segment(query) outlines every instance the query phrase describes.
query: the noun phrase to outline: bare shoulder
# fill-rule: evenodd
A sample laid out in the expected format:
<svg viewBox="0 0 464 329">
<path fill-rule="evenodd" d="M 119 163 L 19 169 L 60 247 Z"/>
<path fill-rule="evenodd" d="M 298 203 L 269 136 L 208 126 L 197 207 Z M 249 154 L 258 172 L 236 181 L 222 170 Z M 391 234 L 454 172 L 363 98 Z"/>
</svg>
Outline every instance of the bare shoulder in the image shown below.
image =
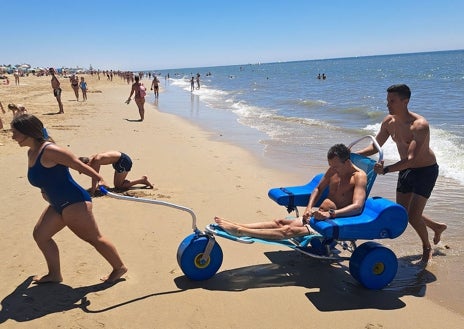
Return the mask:
<svg viewBox="0 0 464 329">
<path fill-rule="evenodd" d="M 50 154 L 54 153 L 69 152 L 64 148 L 54 143 L 50 143 L 44 147 L 47 147 L 45 148 L 44 153 L 50 153 Z"/>
<path fill-rule="evenodd" d="M 381 124 L 381 126 L 380 130 L 383 131 L 388 131 L 391 126 L 395 125 L 396 121 L 394 116 L 389 114 L 383 120 Z"/>
<path fill-rule="evenodd" d="M 412 123 L 411 128 L 413 130 L 418 130 L 427 129 L 429 128 L 429 124 L 427 120 L 422 116 L 416 113 L 412 113 L 411 111 L 411 115 L 413 116 L 414 120 Z"/>
<path fill-rule="evenodd" d="M 389 114 L 385 116 L 382 122 L 383 123 L 391 123 L 395 121 L 395 119 L 393 115 Z"/>
<path fill-rule="evenodd" d="M 354 168 L 356 169 L 353 174 L 355 182 L 355 185 L 364 187 L 367 183 L 367 175 L 365 171 L 357 167 Z"/>
<path fill-rule="evenodd" d="M 45 164 L 51 165 L 56 163 L 60 163 L 62 164 L 66 163 L 71 159 L 75 157 L 72 152 L 65 148 L 53 143 L 49 143 L 51 144 L 47 145 L 43 153 L 42 162 Z"/>
</svg>

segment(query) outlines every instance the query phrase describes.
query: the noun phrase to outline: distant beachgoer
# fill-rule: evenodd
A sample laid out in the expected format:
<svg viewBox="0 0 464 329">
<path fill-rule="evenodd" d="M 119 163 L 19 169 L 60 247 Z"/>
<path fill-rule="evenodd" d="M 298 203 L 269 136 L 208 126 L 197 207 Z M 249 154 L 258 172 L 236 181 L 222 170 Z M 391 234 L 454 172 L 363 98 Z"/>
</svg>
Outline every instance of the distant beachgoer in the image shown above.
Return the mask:
<svg viewBox="0 0 464 329">
<path fill-rule="evenodd" d="M 18 71 L 15 71 L 14 74 L 15 81 L 15 85 L 19 85 L 20 83 L 20 75 Z"/>
<path fill-rule="evenodd" d="M 84 77 L 81 77 L 81 80 L 79 85 L 82 92 L 83 97 L 83 101 L 86 101 L 87 99 L 87 83 L 85 81 Z"/>
<path fill-rule="evenodd" d="M 128 98 L 126 102 L 128 105 L 130 101 L 133 94 L 135 94 L 134 99 L 137 105 L 139 112 L 140 116 L 140 120 L 138 121 L 143 121 L 144 119 L 144 112 L 145 94 L 146 96 L 145 88 L 141 82 L 140 83 L 140 79 L 138 75 L 135 76 L 135 81 L 132 85 L 132 86 L 129 98 Z"/>
<path fill-rule="evenodd" d="M 13 117 L 27 113 L 27 109 L 21 104 L 14 104 L 10 103 L 9 105 L 8 103 L 8 109 L 12 111 L 13 115 Z"/>
<path fill-rule="evenodd" d="M 79 81 L 75 74 L 71 74 L 73 75 L 70 78 L 70 80 L 71 86 L 75 94 L 77 101 L 79 101 Z"/>
<path fill-rule="evenodd" d="M 195 81 L 193 76 L 192 76 L 190 81 L 191 87 L 191 91 L 194 91 L 195 87 Z"/>
<path fill-rule="evenodd" d="M 139 179 L 131 181 L 126 179 L 127 176 L 132 167 L 132 161 L 127 154 L 117 151 L 108 151 L 93 155 L 89 157 L 80 157 L 79 159 L 84 163 L 89 165 L 97 172 L 99 172 L 101 165 L 107 165 L 111 164 L 115 170 L 114 175 L 114 188 L 122 190 L 126 190 L 135 185 L 141 184 L 146 186 L 148 188 L 153 188 L 153 185 L 149 181 L 147 176 L 143 176 Z M 94 194 L 96 190 L 98 181 L 96 179 L 92 179 L 91 194 Z"/>
<path fill-rule="evenodd" d="M 51 69 L 50 67 L 49 72 L 52 76 L 51 83 L 51 85 L 53 89 L 53 93 L 56 98 L 57 101 L 59 106 L 59 112 L 57 113 L 61 114 L 64 113 L 63 105 L 61 100 L 61 96 L 62 90 L 60 87 L 60 83 L 55 74 L 55 71 L 52 67 Z"/>
<path fill-rule="evenodd" d="M 67 226 L 75 235 L 93 246 L 106 260 L 112 266 L 112 272 L 101 280 L 110 283 L 115 283 L 127 272 L 127 268 L 122 261 L 115 247 L 108 239 L 101 235 L 92 210 L 92 200 L 87 191 L 77 184 L 70 174 L 69 167 L 98 181 L 98 185 L 106 185 L 102 176 L 89 166 L 79 161 L 77 157 L 68 150 L 57 145 L 48 135 L 43 123 L 35 116 L 28 114 L 16 116 L 11 123 L 12 139 L 16 141 L 20 147 L 28 147 L 28 171 L 27 176 L 31 185 L 39 188 L 48 205 L 42 213 L 33 230 L 33 237 L 45 258 L 48 269 L 48 273 L 42 276 L 35 276 L 32 281 L 36 283 L 59 282 L 63 281 L 61 270 L 59 250 L 53 236 Z"/>
<path fill-rule="evenodd" d="M 317 75 L 317 79 L 321 79 L 321 75 L 320 73 Z"/>
<path fill-rule="evenodd" d="M 200 75 L 198 72 L 196 76 L 197 89 L 200 89 Z"/>
<path fill-rule="evenodd" d="M 159 82 L 160 82 L 155 74 L 153 76 L 153 80 L 151 86 L 151 90 L 155 90 L 154 91 L 155 98 L 158 98 L 159 94 Z"/>
<path fill-rule="evenodd" d="M 326 78 L 326 76 L 324 72 L 322 75 L 322 79 L 325 80 Z"/>
</svg>

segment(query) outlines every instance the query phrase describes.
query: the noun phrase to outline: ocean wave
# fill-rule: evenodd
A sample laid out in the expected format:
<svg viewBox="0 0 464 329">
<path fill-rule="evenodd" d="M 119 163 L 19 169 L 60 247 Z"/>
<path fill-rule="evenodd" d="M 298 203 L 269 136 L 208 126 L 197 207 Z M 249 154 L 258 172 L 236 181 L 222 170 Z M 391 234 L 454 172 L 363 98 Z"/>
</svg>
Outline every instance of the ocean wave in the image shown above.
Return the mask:
<svg viewBox="0 0 464 329">
<path fill-rule="evenodd" d="M 295 102 L 299 105 L 305 106 L 310 108 L 324 106 L 328 104 L 326 101 L 322 100 L 296 100 Z"/>
<path fill-rule="evenodd" d="M 454 135 L 448 131 L 436 128 L 431 128 L 431 137 L 430 146 L 436 156 L 440 169 L 440 175 L 450 178 L 458 182 L 459 184 L 464 185 L 464 153 L 462 150 L 464 146 L 458 136 Z M 399 157 L 395 143 L 390 138 L 382 147 L 385 161 L 388 162 L 398 161 Z M 380 129 L 381 123 L 364 126 L 364 130 L 371 134 L 375 135 Z"/>
</svg>

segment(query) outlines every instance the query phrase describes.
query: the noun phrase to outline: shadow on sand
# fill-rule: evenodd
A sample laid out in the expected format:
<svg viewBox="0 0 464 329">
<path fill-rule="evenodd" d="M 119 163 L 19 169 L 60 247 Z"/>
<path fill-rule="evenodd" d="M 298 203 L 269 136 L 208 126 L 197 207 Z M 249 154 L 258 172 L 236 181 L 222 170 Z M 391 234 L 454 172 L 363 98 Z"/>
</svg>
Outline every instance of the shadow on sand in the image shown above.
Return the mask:
<svg viewBox="0 0 464 329">
<path fill-rule="evenodd" d="M 19 322 L 30 321 L 53 313 L 62 312 L 78 308 L 87 313 L 101 313 L 149 298 L 170 294 L 178 293 L 193 289 L 204 289 L 214 291 L 228 291 L 233 292 L 261 288 L 293 286 L 299 286 L 311 290 L 304 294 L 312 304 L 320 311 L 332 311 L 370 309 L 389 310 L 399 309 L 407 306 L 400 298 L 407 295 L 419 297 L 425 296 L 427 284 L 436 281 L 436 277 L 424 268 L 414 264 L 418 257 L 413 256 L 400 258 L 398 274 L 389 286 L 382 290 L 368 290 L 364 288 L 352 278 L 347 267 L 341 263 L 331 263 L 306 257 L 291 251 L 265 252 L 271 263 L 245 267 L 220 272 L 207 281 L 192 281 L 183 275 L 174 279 L 179 290 L 151 293 L 112 305 L 103 309 L 95 310 L 89 309 L 91 302 L 87 297 L 88 294 L 108 289 L 115 284 L 102 283 L 75 288 L 62 284 L 51 283 L 38 285 L 32 283 L 32 276 L 23 281 L 12 293 L 2 299 L 0 314 L 0 324 L 5 322 L 9 319 Z"/>
<path fill-rule="evenodd" d="M 87 313 L 99 313 L 103 312 L 145 299 L 161 295 L 181 292 L 182 290 L 154 293 L 149 294 L 116 304 L 100 310 L 90 310 L 91 301 L 87 297 L 88 294 L 105 290 L 115 285 L 107 283 L 101 283 L 89 286 L 74 288 L 61 283 L 32 284 L 32 275 L 23 282 L 10 294 L 3 299 L 1 303 L 0 318 L 0 325 L 10 319 L 19 322 L 31 321 L 50 314 L 62 312 L 78 308 Z M 117 282 L 124 281 L 123 279 Z"/>
<path fill-rule="evenodd" d="M 412 263 L 415 257 L 410 257 L 399 259 L 399 268 L 397 276 L 388 287 L 381 290 L 369 290 L 361 286 L 349 273 L 349 268 L 342 263 L 332 263 L 310 258 L 299 254 L 295 255 L 295 251 L 277 251 L 264 253 L 273 263 L 251 266 L 220 272 L 207 281 L 197 282 L 192 281 L 184 276 L 175 279 L 177 287 L 184 290 L 199 288 L 217 291 L 241 291 L 249 289 L 272 287 L 299 286 L 312 290 L 305 293 L 309 301 L 320 311 L 333 311 L 363 309 L 390 310 L 404 308 L 406 304 L 399 298 L 406 295 L 411 295 L 419 297 L 424 296 L 427 284 L 436 280 L 435 276 L 425 269 Z"/>
</svg>

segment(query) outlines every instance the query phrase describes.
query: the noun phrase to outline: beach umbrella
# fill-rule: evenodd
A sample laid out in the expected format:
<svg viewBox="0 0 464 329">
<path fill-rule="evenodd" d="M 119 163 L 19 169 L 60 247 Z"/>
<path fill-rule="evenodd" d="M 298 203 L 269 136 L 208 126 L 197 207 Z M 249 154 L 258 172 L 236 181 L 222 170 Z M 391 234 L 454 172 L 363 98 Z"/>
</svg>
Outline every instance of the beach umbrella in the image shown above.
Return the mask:
<svg viewBox="0 0 464 329">
<path fill-rule="evenodd" d="M 18 67 L 22 69 L 30 69 L 31 67 L 31 65 L 27 64 L 22 64 Z"/>
</svg>

